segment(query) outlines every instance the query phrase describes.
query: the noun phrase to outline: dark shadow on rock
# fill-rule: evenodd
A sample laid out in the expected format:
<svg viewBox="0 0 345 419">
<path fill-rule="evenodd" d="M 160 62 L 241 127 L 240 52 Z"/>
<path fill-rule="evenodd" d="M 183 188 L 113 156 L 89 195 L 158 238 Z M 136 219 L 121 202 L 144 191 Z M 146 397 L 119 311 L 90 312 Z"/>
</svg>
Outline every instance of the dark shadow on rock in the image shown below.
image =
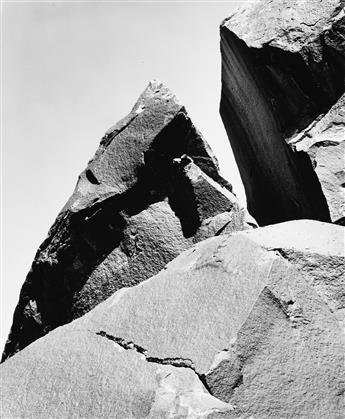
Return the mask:
<svg viewBox="0 0 345 419">
<path fill-rule="evenodd" d="M 114 249 L 121 245 L 124 237 L 124 231 L 131 217 L 143 211 L 152 204 L 167 199 L 172 209 L 180 220 L 182 231 L 185 237 L 193 236 L 200 224 L 191 183 L 174 169 L 173 159 L 189 152 L 196 163 L 210 176 L 216 180 L 223 179 L 218 175 L 216 163 L 209 155 L 204 142 L 196 130 L 191 127 L 191 121 L 182 110 L 157 136 L 144 156 L 144 162 L 137 170 L 137 183 L 124 193 L 106 198 L 76 212 L 67 209 L 59 214 L 46 239 L 39 248 L 31 269 L 22 288 L 19 301 L 14 313 L 13 324 L 3 355 L 2 361 L 53 329 L 71 321 L 80 314 L 73 311 L 74 298 L 83 288 L 90 275 L 109 255 Z M 24 317 L 25 308 L 31 301 L 35 302 L 42 320 L 40 324 Z M 99 184 L 94 174 L 87 168 L 86 177 L 91 184 Z"/>
</svg>

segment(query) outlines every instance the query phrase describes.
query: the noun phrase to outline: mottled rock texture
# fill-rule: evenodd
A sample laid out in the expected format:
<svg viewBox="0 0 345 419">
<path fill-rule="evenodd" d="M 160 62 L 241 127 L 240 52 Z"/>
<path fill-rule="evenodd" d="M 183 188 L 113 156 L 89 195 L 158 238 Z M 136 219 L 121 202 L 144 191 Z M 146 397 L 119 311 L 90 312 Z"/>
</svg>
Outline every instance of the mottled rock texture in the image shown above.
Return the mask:
<svg viewBox="0 0 345 419">
<path fill-rule="evenodd" d="M 222 74 L 222 93 L 220 111 L 241 175 L 247 195 L 248 209 L 261 226 L 293 219 L 308 218 L 326 221 L 340 222 L 344 215 L 344 167 L 339 168 L 344 146 L 344 98 L 340 99 L 345 89 L 345 21 L 343 0 L 313 0 L 309 1 L 291 0 L 271 1 L 263 0 L 248 4 L 221 24 Z M 307 145 L 304 140 L 294 146 L 295 141 L 301 141 L 301 136 L 313 136 L 312 144 Z"/>
<path fill-rule="evenodd" d="M 5 359 L 56 327 L 64 324 L 84 314 L 122 287 L 133 286 L 157 273 L 168 262 L 198 241 L 214 235 L 225 227 L 234 230 L 245 228 L 246 224 L 244 211 L 231 191 L 231 186 L 219 175 L 217 162 L 210 149 L 192 123 L 184 108 L 164 85 L 155 81 L 150 83 L 128 115 L 105 134 L 94 157 L 80 176 L 74 192 L 58 216 L 47 237 L 38 250 L 30 271 L 22 288 L 12 327 L 3 357 Z"/>
<path fill-rule="evenodd" d="M 1 365 L 3 413 L 5 417 L 50 418 L 72 417 L 161 418 L 326 418 L 339 419 L 343 417 L 345 384 L 344 375 L 345 336 L 335 312 L 342 309 L 344 301 L 334 296 L 333 291 L 337 287 L 337 296 L 344 295 L 344 278 L 329 277 L 327 282 L 318 277 L 316 269 L 344 262 L 344 227 L 313 221 L 301 220 L 208 239 L 183 253 L 157 275 L 131 288 L 123 288 L 81 318 L 55 330 L 32 344 Z"/>
</svg>

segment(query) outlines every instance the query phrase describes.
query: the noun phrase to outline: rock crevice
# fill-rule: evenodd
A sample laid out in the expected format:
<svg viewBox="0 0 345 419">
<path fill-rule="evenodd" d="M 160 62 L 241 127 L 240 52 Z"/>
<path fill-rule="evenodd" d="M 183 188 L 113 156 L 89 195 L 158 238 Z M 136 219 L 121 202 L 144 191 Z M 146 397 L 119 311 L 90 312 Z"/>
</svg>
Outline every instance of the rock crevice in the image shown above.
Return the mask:
<svg viewBox="0 0 345 419">
<path fill-rule="evenodd" d="M 147 350 L 131 341 L 127 341 L 122 338 L 113 336 L 103 331 L 100 331 L 95 334 L 114 342 L 122 348 L 126 350 L 133 350 L 144 356 L 147 362 L 152 363 L 163 365 L 168 365 L 179 368 L 187 368 L 192 370 L 198 377 L 200 381 L 209 394 L 213 395 L 211 390 L 208 384 L 208 381 L 205 375 L 198 372 L 192 360 L 187 358 L 175 357 L 170 357 L 162 358 L 151 356 L 149 355 Z"/>
</svg>

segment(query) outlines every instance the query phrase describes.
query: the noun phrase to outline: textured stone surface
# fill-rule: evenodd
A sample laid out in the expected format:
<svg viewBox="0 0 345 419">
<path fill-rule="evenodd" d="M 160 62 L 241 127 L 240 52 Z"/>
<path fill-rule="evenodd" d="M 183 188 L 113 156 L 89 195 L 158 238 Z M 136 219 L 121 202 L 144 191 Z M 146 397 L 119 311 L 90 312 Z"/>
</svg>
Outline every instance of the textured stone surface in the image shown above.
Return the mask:
<svg viewBox="0 0 345 419">
<path fill-rule="evenodd" d="M 150 83 L 135 105 L 131 113 L 106 133 L 94 157 L 80 176 L 74 192 L 58 216 L 47 237 L 40 247 L 22 289 L 3 359 L 11 355 L 54 328 L 82 315 L 123 286 L 132 286 L 157 273 L 169 261 L 201 239 L 215 235 L 224 227 L 234 230 L 246 227 L 246 214 L 231 191 L 231 186 L 219 175 L 217 162 L 205 141 L 193 125 L 184 108 L 164 85 L 155 81 Z"/>
<path fill-rule="evenodd" d="M 331 227 L 326 223 L 316 223 L 310 220 L 299 220 L 293 222 L 293 229 L 291 229 L 291 222 L 287 222 L 258 229 L 248 234 L 244 232 L 244 235 L 268 250 L 273 249 L 279 252 L 281 256 L 292 264 L 300 271 L 304 273 L 309 284 L 313 286 L 317 292 L 324 300 L 331 311 L 339 321 L 345 331 L 345 230 L 342 226 Z"/>
<path fill-rule="evenodd" d="M 335 221 L 342 217 L 343 203 L 339 191 L 345 187 L 338 180 L 330 185 L 332 177 L 331 160 L 338 160 L 343 144 L 337 148 L 329 146 L 318 148 L 319 168 L 314 172 L 313 167 L 314 160 L 304 148 L 292 147 L 287 144 L 297 135 L 303 131 L 317 118 L 324 116 L 343 94 L 345 85 L 345 29 L 344 2 L 339 0 L 292 1 L 288 0 L 275 1 L 263 0 L 248 4 L 221 24 L 222 82 L 221 115 L 245 186 L 249 210 L 260 225 L 264 225 L 293 219 L 308 218 L 326 221 Z M 333 144 L 334 127 L 323 134 L 323 142 L 328 141 Z M 336 113 L 340 115 L 343 102 L 339 102 Z M 326 169 L 322 166 L 326 159 Z"/>
<path fill-rule="evenodd" d="M 131 288 L 123 288 L 81 318 L 53 331 L 3 363 L 0 368 L 3 379 L 2 394 L 5 417 L 54 417 L 199 418 L 313 418 L 317 417 L 342 418 L 344 410 L 344 362 L 345 336 L 333 308 L 314 283 L 316 279 L 310 268 L 313 263 L 310 256 L 317 255 L 319 265 L 343 258 L 344 242 L 344 227 L 312 221 L 294 221 L 241 233 L 210 238 L 185 251 L 157 275 Z M 344 275 L 337 290 L 344 289 Z M 299 254 L 305 256 L 306 263 L 300 263 Z M 332 288 L 330 281 L 323 289 Z"/>
<path fill-rule="evenodd" d="M 289 141 L 289 144 L 299 151 L 307 152 L 312 162 L 319 180 L 330 211 L 331 219 L 335 222 L 344 224 L 345 218 L 345 112 L 345 95 L 342 95 L 336 104 L 331 108 L 329 112 L 311 124 L 311 125 Z"/>
<path fill-rule="evenodd" d="M 182 418 L 206 417 L 209 412 L 229 410 L 231 406 L 209 394 L 195 373 L 189 368 L 177 367 L 146 361 L 144 355 L 132 350 L 125 350 L 114 342 L 94 333 L 86 331 L 69 331 L 69 326 L 63 326 L 42 339 L 38 340 L 4 364 L 3 375 L 7 388 L 2 387 L 4 398 L 2 398 L 2 417 L 7 418 L 21 417 L 30 418 L 54 418 L 58 419 L 70 417 L 77 418 L 141 418 L 162 419 L 170 417 L 168 413 L 174 413 Z M 17 402 L 9 398 L 14 395 L 18 396 Z"/>
</svg>

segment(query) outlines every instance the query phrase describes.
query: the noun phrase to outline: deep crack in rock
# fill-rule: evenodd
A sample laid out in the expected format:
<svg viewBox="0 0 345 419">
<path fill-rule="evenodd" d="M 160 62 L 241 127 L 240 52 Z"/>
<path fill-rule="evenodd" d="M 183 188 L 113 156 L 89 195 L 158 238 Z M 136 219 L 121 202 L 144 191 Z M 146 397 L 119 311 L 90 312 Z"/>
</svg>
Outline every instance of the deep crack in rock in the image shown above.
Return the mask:
<svg viewBox="0 0 345 419">
<path fill-rule="evenodd" d="M 134 350 L 140 354 L 144 355 L 147 362 L 159 364 L 164 365 L 169 365 L 180 368 L 187 368 L 192 370 L 198 377 L 209 394 L 213 395 L 207 383 L 206 378 L 204 374 L 200 374 L 196 369 L 192 360 L 187 358 L 175 357 L 160 358 L 156 357 L 148 356 L 147 350 L 131 341 L 127 341 L 120 337 L 116 337 L 109 334 L 104 331 L 100 331 L 95 334 L 104 337 L 109 340 L 114 342 L 126 350 Z"/>
</svg>

